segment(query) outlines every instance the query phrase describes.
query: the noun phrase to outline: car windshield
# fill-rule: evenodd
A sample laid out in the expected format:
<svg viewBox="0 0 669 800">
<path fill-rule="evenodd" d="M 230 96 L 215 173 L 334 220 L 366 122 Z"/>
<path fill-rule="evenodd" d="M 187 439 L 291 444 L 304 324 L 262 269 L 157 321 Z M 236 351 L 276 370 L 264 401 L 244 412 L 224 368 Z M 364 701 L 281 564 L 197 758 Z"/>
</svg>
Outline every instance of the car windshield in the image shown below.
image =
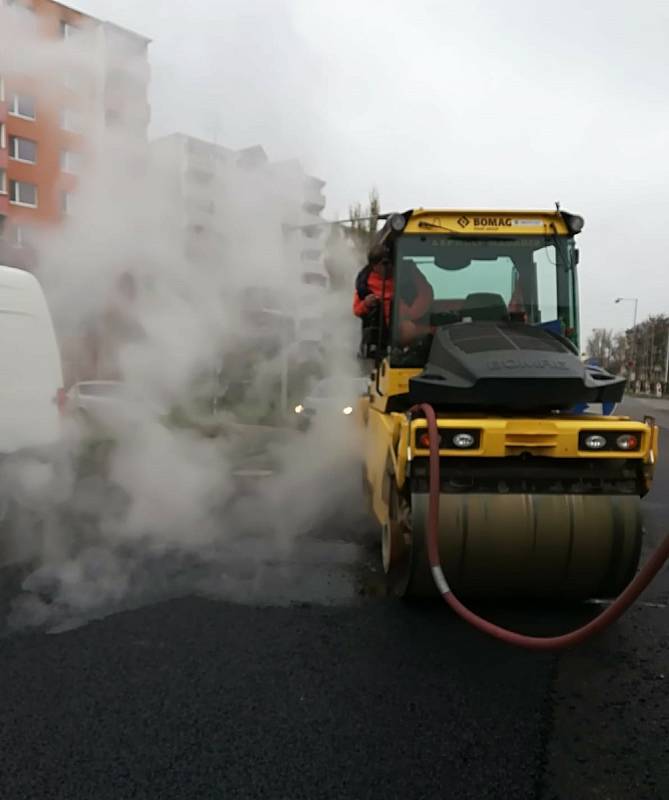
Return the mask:
<svg viewBox="0 0 669 800">
<path fill-rule="evenodd" d="M 350 377 L 343 378 L 333 377 L 329 377 L 318 382 L 310 393 L 311 397 L 317 399 L 352 399 L 364 393 L 367 382 L 366 378 L 351 379 Z"/>
<path fill-rule="evenodd" d="M 402 365 L 406 366 L 406 321 L 409 317 L 415 325 L 414 334 L 430 335 L 437 326 L 465 319 L 480 320 L 514 320 L 547 327 L 576 341 L 578 323 L 576 302 L 575 251 L 573 238 L 565 236 L 526 236 L 474 237 L 427 235 L 404 235 L 396 243 L 395 260 L 397 290 L 391 332 L 391 346 L 394 353 L 403 352 Z M 430 283 L 433 295 L 431 306 L 419 318 L 411 317 L 407 310 L 412 304 L 421 275 Z M 425 359 L 424 349 L 419 362 L 414 366 L 421 366 Z"/>
</svg>

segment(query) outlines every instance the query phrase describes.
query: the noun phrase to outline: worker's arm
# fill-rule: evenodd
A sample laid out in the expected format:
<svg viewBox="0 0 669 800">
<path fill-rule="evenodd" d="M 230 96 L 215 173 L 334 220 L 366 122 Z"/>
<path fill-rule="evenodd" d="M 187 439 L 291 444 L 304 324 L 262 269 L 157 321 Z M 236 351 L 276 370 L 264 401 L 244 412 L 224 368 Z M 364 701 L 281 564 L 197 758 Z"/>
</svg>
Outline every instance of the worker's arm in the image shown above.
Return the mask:
<svg viewBox="0 0 669 800">
<path fill-rule="evenodd" d="M 357 290 L 354 294 L 353 309 L 354 314 L 359 317 L 364 317 L 373 309 L 378 305 L 379 299 L 373 294 L 367 295 L 364 300 L 361 300 Z"/>
<path fill-rule="evenodd" d="M 407 308 L 406 317 L 412 320 L 416 320 L 420 319 L 426 315 L 430 309 L 433 303 L 434 293 L 431 285 L 420 270 L 416 269 L 416 277 L 415 275 L 417 295 L 413 303 Z"/>
<path fill-rule="evenodd" d="M 360 299 L 357 291 L 354 292 L 353 307 L 353 312 L 356 316 L 361 317 L 365 316 L 368 312 L 368 308 L 364 301 Z"/>
</svg>

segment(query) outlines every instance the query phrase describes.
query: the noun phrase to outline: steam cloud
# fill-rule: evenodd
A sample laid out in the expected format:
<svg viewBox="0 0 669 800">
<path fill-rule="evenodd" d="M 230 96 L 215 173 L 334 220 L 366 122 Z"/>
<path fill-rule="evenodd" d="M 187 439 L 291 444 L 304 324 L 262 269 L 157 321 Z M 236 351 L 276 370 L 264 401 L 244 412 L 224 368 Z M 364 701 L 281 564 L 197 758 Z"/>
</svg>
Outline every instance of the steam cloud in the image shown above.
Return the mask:
<svg viewBox="0 0 669 800">
<path fill-rule="evenodd" d="M 61 341 L 69 383 L 91 377 L 86 345 L 97 325 L 106 324 L 100 358 L 107 377 L 122 377 L 133 400 L 99 426 L 70 421 L 55 472 L 49 480 L 34 466 L 13 477 L 15 492 L 32 517 L 16 531 L 36 564 L 13 604 L 10 622 L 14 627 L 44 626 L 56 632 L 124 606 L 195 590 L 248 601 L 327 599 L 328 587 L 309 585 L 323 580 L 322 561 L 347 565 L 355 558 L 355 533 L 362 517 L 351 511 L 360 501 L 356 433 L 350 419 L 318 422 L 306 435 L 264 422 L 276 420 L 281 372 L 287 362 L 296 381 L 288 398 L 294 403 L 319 373 L 349 376 L 359 371 L 353 359 L 357 331 L 349 317 L 349 296 L 305 289 L 287 228 L 302 203 L 302 185 L 289 166 L 249 165 L 234 152 L 220 154 L 221 179 L 213 201 L 217 231 L 206 237 L 186 225 L 171 151 L 151 147 L 123 127 L 110 131 L 85 109 L 80 117 L 85 144 L 80 183 L 65 224 L 38 234 L 39 270 Z M 94 80 L 95 45 L 83 34 L 78 41 L 49 43 L 14 27 L 26 24 L 0 8 L 0 73 L 27 72 L 41 89 L 39 104 L 53 114 L 58 112 L 48 88 L 65 75 L 86 87 Z M 263 332 L 257 316 L 243 303 L 259 286 L 289 320 L 295 317 L 297 303 L 307 307 L 326 333 L 317 355 L 306 359 L 297 352 L 294 329 L 282 344 Z M 340 240 L 332 256 L 352 275 L 356 257 Z M 228 401 L 233 383 L 252 364 L 244 382 L 245 394 L 236 406 Z M 336 514 L 338 521 L 329 541 L 319 543 L 312 533 L 325 529 Z M 164 423 L 164 415 L 176 408 L 180 419 Z M 123 53 L 125 68 L 144 68 Z M 132 107 L 132 96 L 120 100 Z"/>
</svg>

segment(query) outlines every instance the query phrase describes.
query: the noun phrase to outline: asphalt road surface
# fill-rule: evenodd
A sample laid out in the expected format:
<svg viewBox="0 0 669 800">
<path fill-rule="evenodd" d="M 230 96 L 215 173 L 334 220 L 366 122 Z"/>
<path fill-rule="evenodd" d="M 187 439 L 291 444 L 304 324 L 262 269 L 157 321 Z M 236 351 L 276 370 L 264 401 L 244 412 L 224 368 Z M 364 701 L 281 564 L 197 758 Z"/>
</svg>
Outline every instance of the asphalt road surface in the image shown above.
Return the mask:
<svg viewBox="0 0 669 800">
<path fill-rule="evenodd" d="M 291 599 L 312 598 L 310 602 L 276 603 L 241 604 L 169 590 L 91 623 L 62 633 L 6 631 L 0 641 L 0 798 L 11 800 L 50 798 L 93 800 L 137 798 L 270 798 L 280 800 L 328 798 L 440 798 L 512 800 L 658 800 L 669 797 L 669 660 L 668 626 L 669 578 L 666 569 L 636 608 L 601 638 L 560 656 L 529 654 L 488 640 L 455 619 L 439 604 L 413 608 L 387 599 L 344 591 L 336 578 L 326 602 L 315 602 L 304 581 L 295 580 Z M 578 625 L 588 612 L 504 609 L 497 618 L 526 630 L 558 630 Z M 648 548 L 658 541 L 669 521 L 669 458 L 660 463 L 652 494 L 645 500 Z M 367 553 L 354 538 L 323 532 L 320 546 L 340 551 L 341 560 Z M 639 400 L 629 403 L 630 414 L 654 413 L 669 430 L 669 413 Z M 313 544 L 314 574 L 324 578 L 317 565 L 320 550 Z"/>
</svg>

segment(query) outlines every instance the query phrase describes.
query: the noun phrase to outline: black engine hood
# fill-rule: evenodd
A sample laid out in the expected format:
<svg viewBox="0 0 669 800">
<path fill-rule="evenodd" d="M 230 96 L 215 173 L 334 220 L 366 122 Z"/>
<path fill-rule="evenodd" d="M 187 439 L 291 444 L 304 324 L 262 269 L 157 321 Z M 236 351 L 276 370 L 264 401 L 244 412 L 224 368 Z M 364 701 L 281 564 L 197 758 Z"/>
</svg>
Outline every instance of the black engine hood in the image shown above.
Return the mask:
<svg viewBox="0 0 669 800">
<path fill-rule="evenodd" d="M 582 403 L 620 402 L 627 381 L 601 370 L 589 370 L 573 351 L 567 341 L 539 328 L 519 323 L 495 322 L 470 322 L 449 325 L 438 329 L 433 340 L 427 365 L 422 374 L 410 380 L 410 398 L 412 402 L 428 402 L 435 406 L 495 408 L 523 411 L 565 410 Z"/>
</svg>

